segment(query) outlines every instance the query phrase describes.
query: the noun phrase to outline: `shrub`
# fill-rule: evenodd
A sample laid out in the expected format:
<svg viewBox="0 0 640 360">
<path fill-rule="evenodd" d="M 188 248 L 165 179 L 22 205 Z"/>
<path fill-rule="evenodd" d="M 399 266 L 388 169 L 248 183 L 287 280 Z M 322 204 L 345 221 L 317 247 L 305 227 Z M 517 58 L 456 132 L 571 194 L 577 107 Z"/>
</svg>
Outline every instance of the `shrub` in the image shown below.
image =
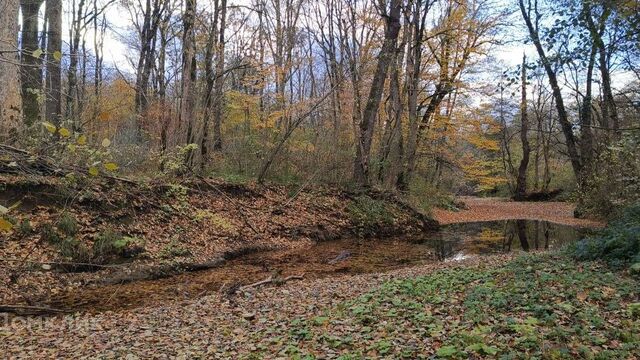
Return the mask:
<svg viewBox="0 0 640 360">
<path fill-rule="evenodd" d="M 351 222 L 357 229 L 359 235 L 365 235 L 373 232 L 379 226 L 393 223 L 393 215 L 387 208 L 386 203 L 382 200 L 377 200 L 365 195 L 361 195 L 352 200 L 347 207 Z"/>
<path fill-rule="evenodd" d="M 62 239 L 58 234 L 56 230 L 51 223 L 47 223 L 45 224 L 44 224 L 41 230 L 41 238 L 50 244 L 55 245 L 61 242 L 63 240 Z"/>
<path fill-rule="evenodd" d="M 187 248 L 181 245 L 178 239 L 173 238 L 170 243 L 163 247 L 159 254 L 161 258 L 165 258 L 165 259 L 174 257 L 191 256 L 191 251 Z"/>
<path fill-rule="evenodd" d="M 613 222 L 606 228 L 602 230 L 596 235 L 578 242 L 570 247 L 569 251 L 572 256 L 578 260 L 605 260 L 610 266 L 619 267 L 631 263 L 640 262 L 640 202 L 625 209 L 619 219 Z"/>
<path fill-rule="evenodd" d="M 97 235 L 93 245 L 93 258 L 99 262 L 104 262 L 113 257 L 126 257 L 133 256 L 143 251 L 144 251 L 144 240 L 139 239 L 134 237 L 124 236 L 122 234 L 111 229 L 106 229 Z"/>
<path fill-rule="evenodd" d="M 65 258 L 71 261 L 79 263 L 87 263 L 91 261 L 91 255 L 87 247 L 75 238 L 71 237 L 67 237 L 56 245 L 60 254 Z"/>
<path fill-rule="evenodd" d="M 76 220 L 73 215 L 67 212 L 63 212 L 56 224 L 57 229 L 67 236 L 72 237 L 78 233 L 79 227 Z"/>
<path fill-rule="evenodd" d="M 583 187 L 578 193 L 579 205 L 575 215 L 593 214 L 611 218 L 617 216 L 621 210 L 640 201 L 640 156 L 636 156 L 640 151 L 640 134 L 627 134 L 621 139 L 606 148 L 599 154 L 596 163 L 597 167 L 590 171 Z"/>
<path fill-rule="evenodd" d="M 23 219 L 19 222 L 18 227 L 18 231 L 21 235 L 25 236 L 30 234 L 34 231 L 29 220 L 27 219 Z"/>
<path fill-rule="evenodd" d="M 456 201 L 455 197 L 448 193 L 439 189 L 421 177 L 415 177 L 411 182 L 409 186 L 408 199 L 411 203 L 421 211 L 428 214 L 435 207 L 446 209 L 452 211 L 458 211 L 465 206 L 463 203 Z"/>
</svg>

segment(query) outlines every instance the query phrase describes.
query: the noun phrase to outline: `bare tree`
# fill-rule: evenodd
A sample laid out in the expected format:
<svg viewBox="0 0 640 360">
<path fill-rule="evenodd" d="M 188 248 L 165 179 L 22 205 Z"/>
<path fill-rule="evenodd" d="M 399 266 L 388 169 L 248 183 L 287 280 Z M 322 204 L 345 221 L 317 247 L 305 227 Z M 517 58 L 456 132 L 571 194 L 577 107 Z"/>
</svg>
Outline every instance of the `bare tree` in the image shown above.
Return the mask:
<svg viewBox="0 0 640 360">
<path fill-rule="evenodd" d="M 359 184 L 366 185 L 369 183 L 369 172 L 370 152 L 374 129 L 377 115 L 389 66 L 393 60 L 399 34 L 401 27 L 400 18 L 401 4 L 401 0 L 390 0 L 389 5 L 385 0 L 380 0 L 377 4 L 377 8 L 381 17 L 385 20 L 385 28 L 384 41 L 379 54 L 376 68 L 371 85 L 369 94 L 359 126 L 359 135 L 356 146 L 356 152 L 354 166 L 354 178 Z"/>
<path fill-rule="evenodd" d="M 560 88 L 556 71 L 543 46 L 540 36 L 539 24 L 541 17 L 537 1 L 525 0 L 519 0 L 520 11 L 529 33 L 529 36 L 535 46 L 542 65 L 546 72 L 553 94 L 559 121 L 565 138 L 569 158 L 571 162 L 573 171 L 577 179 L 581 179 L 582 163 L 577 146 L 577 141 L 573 132 L 573 128 L 568 116 L 565 106 L 563 96 Z"/>
<path fill-rule="evenodd" d="M 520 120 L 521 124 L 520 129 L 520 136 L 522 148 L 522 157 L 518 169 L 516 184 L 514 195 L 514 199 L 518 200 L 522 200 L 526 197 L 527 187 L 527 171 L 529 163 L 530 151 L 531 153 L 528 137 L 528 122 L 527 89 L 527 70 L 526 56 L 523 55 L 523 59 L 521 67 L 521 92 L 520 115 Z"/>
</svg>

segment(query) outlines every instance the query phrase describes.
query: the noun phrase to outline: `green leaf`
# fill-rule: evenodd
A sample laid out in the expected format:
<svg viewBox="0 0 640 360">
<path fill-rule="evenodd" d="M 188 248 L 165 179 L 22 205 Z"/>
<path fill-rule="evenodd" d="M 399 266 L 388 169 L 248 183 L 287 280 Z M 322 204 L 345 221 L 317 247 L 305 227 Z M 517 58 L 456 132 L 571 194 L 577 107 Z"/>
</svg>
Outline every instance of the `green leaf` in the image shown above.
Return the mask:
<svg viewBox="0 0 640 360">
<path fill-rule="evenodd" d="M 489 346 L 483 343 L 481 348 L 484 353 L 488 355 L 495 355 L 497 354 L 499 349 L 495 347 Z"/>
<path fill-rule="evenodd" d="M 103 138 L 101 145 L 106 148 L 110 146 L 111 145 L 111 141 L 109 139 L 105 138 L 104 140 Z"/>
<path fill-rule="evenodd" d="M 450 346 L 445 346 L 441 347 L 437 350 L 436 355 L 442 357 L 450 357 L 457 353 L 458 352 L 455 346 L 449 345 Z"/>
<path fill-rule="evenodd" d="M 93 166 L 90 166 L 92 167 L 89 167 L 88 172 L 91 176 L 97 176 L 99 175 L 99 171 L 97 167 Z"/>
<path fill-rule="evenodd" d="M 108 171 L 116 171 L 118 169 L 118 165 L 116 163 L 110 162 L 104 164 L 104 168 Z"/>
<path fill-rule="evenodd" d="M 44 121 L 46 122 L 42 122 L 42 124 L 48 132 L 53 134 L 57 131 L 57 127 L 51 123 Z"/>
<path fill-rule="evenodd" d="M 6 232 L 10 231 L 13 227 L 13 224 L 3 218 L 0 218 L 0 231 Z"/>
<path fill-rule="evenodd" d="M 69 137 L 71 134 L 71 132 L 67 129 L 63 127 L 58 130 L 58 132 L 59 134 L 64 137 Z"/>
<path fill-rule="evenodd" d="M 78 137 L 77 142 L 78 145 L 85 145 L 87 141 L 87 139 L 86 135 L 82 135 Z"/>
<path fill-rule="evenodd" d="M 53 53 L 53 57 L 57 62 L 61 61 L 62 57 L 62 53 L 60 51 L 56 51 Z"/>
<path fill-rule="evenodd" d="M 37 49 L 32 52 L 32 56 L 36 58 L 38 58 L 43 54 L 43 50 L 39 48 Z"/>
</svg>

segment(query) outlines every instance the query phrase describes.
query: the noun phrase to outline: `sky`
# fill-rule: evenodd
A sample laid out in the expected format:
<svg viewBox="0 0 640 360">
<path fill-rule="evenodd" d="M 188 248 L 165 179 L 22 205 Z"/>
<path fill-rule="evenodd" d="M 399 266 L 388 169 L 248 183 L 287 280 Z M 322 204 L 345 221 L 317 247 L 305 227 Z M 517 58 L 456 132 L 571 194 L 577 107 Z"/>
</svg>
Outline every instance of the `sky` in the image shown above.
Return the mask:
<svg viewBox="0 0 640 360">
<path fill-rule="evenodd" d="M 130 62 L 135 55 L 122 40 L 126 36 L 132 25 L 132 19 L 128 10 L 117 2 L 109 7 L 105 14 L 108 24 L 104 42 L 104 50 L 105 67 L 117 67 L 119 71 L 132 73 L 134 69 Z M 515 20 L 518 14 L 514 14 L 514 22 L 503 33 L 504 44 L 497 45 L 492 49 L 491 54 L 504 68 L 514 68 L 521 63 L 523 52 L 531 62 L 538 59 L 535 49 L 532 45 L 526 45 L 520 40 L 525 36 L 523 27 Z M 69 28 L 71 20 L 71 15 L 69 11 L 68 0 L 64 0 L 63 40 L 67 45 L 69 41 Z M 613 73 L 614 84 L 625 84 L 633 78 L 629 73 Z M 249 5 L 252 0 L 232 0 L 229 5 Z M 87 34 L 88 44 L 91 48 L 93 36 L 93 29 L 89 28 Z M 201 1 L 199 6 L 205 6 L 209 1 Z M 498 5 L 509 3 L 502 0 L 498 0 Z M 44 19 L 44 5 L 41 11 L 41 19 Z M 99 0 L 103 2 L 108 0 Z"/>
</svg>

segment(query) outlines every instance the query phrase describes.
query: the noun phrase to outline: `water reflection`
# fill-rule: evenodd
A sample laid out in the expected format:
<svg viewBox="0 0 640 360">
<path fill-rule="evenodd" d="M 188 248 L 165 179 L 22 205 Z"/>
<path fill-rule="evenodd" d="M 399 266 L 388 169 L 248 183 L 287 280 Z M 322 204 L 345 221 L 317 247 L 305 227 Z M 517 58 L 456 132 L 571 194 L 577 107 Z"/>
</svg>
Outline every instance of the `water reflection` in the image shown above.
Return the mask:
<svg viewBox="0 0 640 360">
<path fill-rule="evenodd" d="M 520 250 L 524 251 L 557 249 L 576 241 L 585 236 L 586 230 L 537 220 L 509 220 L 505 221 L 481 222 L 446 225 L 437 236 L 431 236 L 426 240 L 431 246 L 439 260 L 454 260 L 476 255 L 502 253 Z"/>
</svg>

